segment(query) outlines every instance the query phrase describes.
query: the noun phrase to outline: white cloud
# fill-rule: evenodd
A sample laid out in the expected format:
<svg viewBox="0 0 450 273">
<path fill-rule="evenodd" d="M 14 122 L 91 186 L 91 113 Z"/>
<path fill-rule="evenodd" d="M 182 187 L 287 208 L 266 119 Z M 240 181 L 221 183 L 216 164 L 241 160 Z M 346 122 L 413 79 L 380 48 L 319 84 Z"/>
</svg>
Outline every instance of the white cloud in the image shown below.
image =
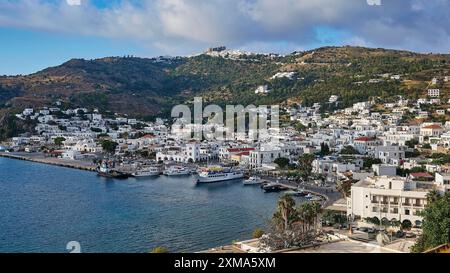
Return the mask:
<svg viewBox="0 0 450 273">
<path fill-rule="evenodd" d="M 81 5 L 81 0 L 66 0 L 67 4 L 71 6 L 77 6 Z"/>
<path fill-rule="evenodd" d="M 18 0 L 16 1 L 0 1 L 0 26 L 28 28 L 40 30 L 132 40 L 153 48 L 160 48 L 160 52 L 171 54 L 198 51 L 204 47 L 223 44 L 239 48 L 284 50 L 288 47 L 303 48 L 317 44 L 325 39 L 317 37 L 316 26 L 334 28 L 346 34 L 338 42 L 359 45 L 399 48 L 421 51 L 433 51 L 450 52 L 450 14 L 450 1 L 442 0 L 429 1 L 424 0 L 382 1 L 382 5 L 368 5 L 366 0 L 210 0 L 206 1 L 192 0 L 142 0 L 137 5 L 135 1 L 125 1 L 106 9 L 99 9 L 87 0 L 68 0 L 57 3 L 45 0 Z"/>
</svg>

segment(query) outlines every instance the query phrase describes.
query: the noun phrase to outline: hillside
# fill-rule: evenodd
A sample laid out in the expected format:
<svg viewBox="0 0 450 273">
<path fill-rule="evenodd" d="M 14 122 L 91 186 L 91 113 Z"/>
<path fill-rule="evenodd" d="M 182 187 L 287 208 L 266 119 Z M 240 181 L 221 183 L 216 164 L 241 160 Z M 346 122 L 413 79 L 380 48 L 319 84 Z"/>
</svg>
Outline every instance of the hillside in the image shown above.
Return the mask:
<svg viewBox="0 0 450 273">
<path fill-rule="evenodd" d="M 376 96 L 387 98 L 400 94 L 408 96 L 417 96 L 424 93 L 432 77 L 450 75 L 450 55 L 430 54 L 420 54 L 412 52 L 354 47 L 326 47 L 304 52 L 297 52 L 284 56 L 255 54 L 238 56 L 238 58 L 217 57 L 204 54 L 192 57 L 160 58 L 111 57 L 93 60 L 73 59 L 59 66 L 46 69 L 31 75 L 11 77 L 0 77 L 0 113 L 13 113 L 25 107 L 49 105 L 59 100 L 69 106 L 81 106 L 123 113 L 144 118 L 167 114 L 173 105 L 188 101 L 196 95 L 201 95 L 207 101 L 222 104 L 228 103 L 257 104 L 281 103 L 289 101 L 301 101 L 306 104 L 317 102 L 326 102 L 331 95 L 338 95 L 342 102 L 339 107 L 344 107 L 352 103 Z M 255 94 L 254 90 L 260 85 L 267 85 L 271 91 L 268 95 Z M 387 73 L 401 75 L 401 80 L 392 80 L 380 75 Z M 279 72 L 293 72 L 291 77 L 272 77 Z M 371 79 L 380 79 L 376 83 L 368 81 Z"/>
</svg>

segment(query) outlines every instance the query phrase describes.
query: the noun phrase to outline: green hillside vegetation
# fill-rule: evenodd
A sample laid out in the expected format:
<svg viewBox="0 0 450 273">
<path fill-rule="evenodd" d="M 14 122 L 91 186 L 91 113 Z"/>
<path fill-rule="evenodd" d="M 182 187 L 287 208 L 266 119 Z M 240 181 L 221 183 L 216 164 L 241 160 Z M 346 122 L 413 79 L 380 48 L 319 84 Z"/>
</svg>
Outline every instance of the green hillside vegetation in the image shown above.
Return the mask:
<svg viewBox="0 0 450 273">
<path fill-rule="evenodd" d="M 423 54 L 401 51 L 355 47 L 324 47 L 312 51 L 298 52 L 284 56 L 253 55 L 243 56 L 236 60 L 202 54 L 194 57 L 179 57 L 167 59 L 150 59 L 130 57 L 111 57 L 94 60 L 73 59 L 59 66 L 49 68 L 31 75 L 11 77 L 0 77 L 0 113 L 10 115 L 27 107 L 38 107 L 52 104 L 57 100 L 62 101 L 66 107 L 78 107 L 97 108 L 103 111 L 118 112 L 141 118 L 150 119 L 156 116 L 167 116 L 174 105 L 191 101 L 194 96 L 202 96 L 206 103 L 229 104 L 283 104 L 289 101 L 297 101 L 307 105 L 318 102 L 323 104 L 323 110 L 331 110 L 346 107 L 354 103 L 376 97 L 387 100 L 398 95 L 414 98 L 423 97 L 432 77 L 450 75 L 450 55 Z M 285 78 L 271 79 L 278 72 L 296 72 L 292 79 Z M 254 90 L 261 85 L 269 85 L 270 94 L 255 94 Z M 393 80 L 380 76 L 385 73 L 400 74 L 401 80 Z M 338 95 L 340 99 L 337 105 L 327 105 L 330 95 Z M 378 83 L 369 83 L 370 78 L 380 80 Z M 447 86 L 442 86 L 443 90 L 448 90 Z"/>
</svg>

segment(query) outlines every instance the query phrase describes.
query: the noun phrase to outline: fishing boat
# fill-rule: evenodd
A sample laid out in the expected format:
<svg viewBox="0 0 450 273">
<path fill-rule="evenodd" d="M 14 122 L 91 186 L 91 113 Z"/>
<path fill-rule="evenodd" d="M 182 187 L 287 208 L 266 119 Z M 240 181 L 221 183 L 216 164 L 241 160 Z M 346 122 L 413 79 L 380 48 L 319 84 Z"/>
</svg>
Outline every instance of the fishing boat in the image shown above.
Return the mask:
<svg viewBox="0 0 450 273">
<path fill-rule="evenodd" d="M 222 167 L 211 167 L 209 168 L 204 168 L 200 170 L 199 171 L 196 179 L 197 183 L 210 183 L 240 179 L 244 177 L 244 172 L 238 169 L 237 169 L 230 167 L 226 168 Z"/>
<path fill-rule="evenodd" d="M 133 173 L 132 174 L 133 177 L 152 177 L 159 176 L 161 173 L 160 169 L 158 167 L 154 166 L 149 166 L 151 167 L 144 167 L 137 170 Z"/>
<path fill-rule="evenodd" d="M 191 174 L 189 169 L 185 168 L 181 166 L 171 166 L 164 171 L 164 175 L 171 176 L 178 176 L 189 175 Z"/>
<path fill-rule="evenodd" d="M 130 175 L 126 173 L 114 169 L 114 163 L 112 162 L 103 161 L 97 168 L 97 174 L 100 176 L 108 178 L 122 179 L 126 179 L 129 178 Z"/>
</svg>

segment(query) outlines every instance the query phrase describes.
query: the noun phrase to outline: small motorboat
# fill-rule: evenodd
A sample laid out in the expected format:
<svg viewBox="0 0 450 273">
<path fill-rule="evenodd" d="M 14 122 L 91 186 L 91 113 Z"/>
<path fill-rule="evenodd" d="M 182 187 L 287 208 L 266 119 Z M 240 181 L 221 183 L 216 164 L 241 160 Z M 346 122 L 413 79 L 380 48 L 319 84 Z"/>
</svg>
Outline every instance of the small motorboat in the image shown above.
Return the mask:
<svg viewBox="0 0 450 273">
<path fill-rule="evenodd" d="M 315 196 L 310 193 L 308 193 L 305 197 L 305 198 L 310 199 L 314 197 Z"/>
<path fill-rule="evenodd" d="M 260 178 L 255 176 L 252 176 L 242 182 L 244 183 L 242 184 L 247 185 L 257 185 L 263 183 L 263 182 Z"/>
</svg>

